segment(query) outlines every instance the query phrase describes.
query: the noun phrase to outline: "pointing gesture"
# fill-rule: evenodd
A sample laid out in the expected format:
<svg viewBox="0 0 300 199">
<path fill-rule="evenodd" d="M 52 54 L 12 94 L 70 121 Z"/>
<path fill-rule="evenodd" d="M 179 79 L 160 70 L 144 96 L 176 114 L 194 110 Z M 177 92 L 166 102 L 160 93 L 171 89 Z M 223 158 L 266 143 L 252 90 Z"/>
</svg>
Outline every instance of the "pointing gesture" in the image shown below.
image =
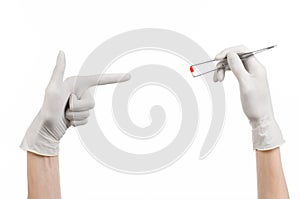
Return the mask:
<svg viewBox="0 0 300 199">
<path fill-rule="evenodd" d="M 65 55 L 61 50 L 57 57 L 56 65 L 49 83 L 46 89 L 44 100 L 41 110 L 39 112 L 28 129 L 20 147 L 25 150 L 42 155 L 51 156 L 58 155 L 59 149 L 59 141 L 65 133 L 67 129 L 70 125 L 76 126 L 86 124 L 89 116 L 89 110 L 93 108 L 95 103 L 93 98 L 88 91 L 89 88 L 95 86 L 123 82 L 130 79 L 130 74 L 105 74 L 86 76 L 80 76 L 70 77 L 64 80 L 64 73 L 66 64 Z"/>
</svg>

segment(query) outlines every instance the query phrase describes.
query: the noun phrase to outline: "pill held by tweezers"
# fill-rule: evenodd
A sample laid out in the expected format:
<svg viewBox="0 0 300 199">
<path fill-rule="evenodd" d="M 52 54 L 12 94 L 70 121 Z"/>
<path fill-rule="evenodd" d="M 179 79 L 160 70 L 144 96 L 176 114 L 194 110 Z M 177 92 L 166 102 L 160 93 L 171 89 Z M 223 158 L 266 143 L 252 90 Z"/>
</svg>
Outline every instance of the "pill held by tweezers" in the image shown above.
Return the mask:
<svg viewBox="0 0 300 199">
<path fill-rule="evenodd" d="M 197 70 L 197 67 L 190 66 L 190 71 L 194 77 L 196 77 L 200 75 L 201 74 L 199 70 L 198 68 Z"/>
<path fill-rule="evenodd" d="M 190 66 L 190 72 L 194 73 L 192 72 L 194 72 L 193 66 Z"/>
<path fill-rule="evenodd" d="M 191 65 L 190 68 L 190 72 L 192 73 L 193 77 L 197 77 L 202 75 L 207 74 L 214 71 L 218 70 L 217 68 L 211 69 L 213 68 L 208 68 L 210 69 L 200 71 L 198 67 L 198 66 L 203 65 L 208 63 L 217 61 L 221 61 L 225 62 L 223 66 L 222 64 L 222 68 L 228 68 L 227 63 L 227 57 L 226 57 L 222 60 L 218 60 L 216 59 L 210 60 L 203 62 Z M 256 54 L 273 48 L 277 46 L 275 45 L 269 47 L 257 50 L 243 53 L 238 53 L 239 57 L 242 59 L 247 59 L 247 58 L 252 56 Z"/>
</svg>

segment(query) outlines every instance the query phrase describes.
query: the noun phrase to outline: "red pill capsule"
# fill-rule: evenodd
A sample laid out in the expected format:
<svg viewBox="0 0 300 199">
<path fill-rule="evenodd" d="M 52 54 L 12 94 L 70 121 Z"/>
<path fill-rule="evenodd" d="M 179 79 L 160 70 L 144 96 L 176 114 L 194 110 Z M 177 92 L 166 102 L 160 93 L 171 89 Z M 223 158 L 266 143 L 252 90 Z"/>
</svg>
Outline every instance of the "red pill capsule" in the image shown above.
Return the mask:
<svg viewBox="0 0 300 199">
<path fill-rule="evenodd" d="M 194 73 L 192 72 L 194 72 L 193 66 L 190 66 L 190 72 Z"/>
</svg>

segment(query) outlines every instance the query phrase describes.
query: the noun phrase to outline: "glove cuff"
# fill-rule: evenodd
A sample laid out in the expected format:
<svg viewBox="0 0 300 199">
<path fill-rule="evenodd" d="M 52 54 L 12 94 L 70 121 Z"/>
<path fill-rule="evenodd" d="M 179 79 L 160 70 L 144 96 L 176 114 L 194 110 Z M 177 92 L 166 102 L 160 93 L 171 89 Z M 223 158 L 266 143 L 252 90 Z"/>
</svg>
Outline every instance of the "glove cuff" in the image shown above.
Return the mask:
<svg viewBox="0 0 300 199">
<path fill-rule="evenodd" d="M 45 156 L 57 156 L 59 153 L 59 143 L 54 143 L 49 141 L 49 140 L 42 138 L 38 138 L 39 142 L 31 143 L 33 142 L 28 142 L 28 141 L 25 136 L 20 146 L 21 149 L 40 155 Z M 43 136 L 38 136 L 41 137 Z"/>
<path fill-rule="evenodd" d="M 39 116 L 37 116 L 32 123 L 28 129 L 24 137 L 20 146 L 20 148 L 26 151 L 29 151 L 36 154 L 44 156 L 57 156 L 59 152 L 59 141 L 56 140 L 50 136 L 49 135 L 50 133 L 48 129 L 44 127 L 43 123 L 39 118 Z"/>
<path fill-rule="evenodd" d="M 270 150 L 278 147 L 282 145 L 285 141 L 283 138 L 281 131 L 274 117 L 270 117 L 257 121 L 253 122 L 249 121 L 252 127 L 252 133 L 253 149 L 256 150 L 262 150 L 262 151 L 266 150 Z"/>
</svg>

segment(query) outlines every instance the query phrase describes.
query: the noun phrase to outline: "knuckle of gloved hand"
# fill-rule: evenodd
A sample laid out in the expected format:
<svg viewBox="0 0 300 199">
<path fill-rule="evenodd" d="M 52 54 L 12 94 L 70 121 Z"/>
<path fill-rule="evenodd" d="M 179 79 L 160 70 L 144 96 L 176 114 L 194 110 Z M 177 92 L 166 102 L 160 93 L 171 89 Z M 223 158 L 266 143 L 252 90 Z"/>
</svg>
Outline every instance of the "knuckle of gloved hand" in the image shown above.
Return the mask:
<svg viewBox="0 0 300 199">
<path fill-rule="evenodd" d="M 236 58 L 237 54 L 235 52 L 231 51 L 232 52 L 227 53 L 227 60 L 228 64 L 232 64 L 232 62 L 236 60 Z"/>
<path fill-rule="evenodd" d="M 235 51 L 231 51 L 227 53 L 227 58 L 230 58 L 235 57 L 237 53 Z"/>
<path fill-rule="evenodd" d="M 86 106 L 88 110 L 89 109 L 93 109 L 95 106 L 95 102 L 93 98 L 91 98 L 88 102 Z"/>
<path fill-rule="evenodd" d="M 217 63 L 216 68 L 224 67 L 222 66 L 225 64 L 227 63 L 225 61 L 221 61 Z"/>
<path fill-rule="evenodd" d="M 89 111 L 83 111 L 81 112 L 80 113 L 80 114 L 74 117 L 74 119 L 79 120 L 83 120 L 89 117 Z"/>
<path fill-rule="evenodd" d="M 87 124 L 88 120 L 86 119 L 78 121 L 76 121 L 72 120 L 74 121 L 71 121 L 71 125 L 75 127 L 78 126 Z"/>
<path fill-rule="evenodd" d="M 74 91 L 74 87 L 76 82 L 75 80 L 76 80 L 75 76 L 70 76 L 72 77 L 69 77 L 64 80 L 64 84 L 67 88 L 69 91 Z"/>
<path fill-rule="evenodd" d="M 74 83 L 75 79 L 75 76 L 69 76 L 71 77 L 67 77 L 64 81 L 65 83 L 70 84 Z"/>
<path fill-rule="evenodd" d="M 69 102 L 69 109 L 72 113 L 73 110 L 74 112 L 78 111 L 79 108 L 80 110 L 80 105 L 77 100 L 77 97 L 73 95 L 71 95 Z"/>
<path fill-rule="evenodd" d="M 70 122 L 72 126 L 76 127 L 77 125 L 78 124 L 74 121 L 72 121 Z"/>
<path fill-rule="evenodd" d="M 66 119 L 68 119 L 70 121 L 74 119 L 73 117 L 70 117 L 70 115 L 65 115 Z"/>
<path fill-rule="evenodd" d="M 66 116 L 68 119 L 72 119 L 73 118 L 73 114 L 68 110 L 66 112 Z"/>
<path fill-rule="evenodd" d="M 90 112 L 89 111 L 85 111 L 83 118 L 85 118 L 85 119 L 89 117 L 90 116 Z"/>
<path fill-rule="evenodd" d="M 88 123 L 88 118 L 84 119 L 86 120 L 83 120 L 82 125 L 84 125 Z"/>
<path fill-rule="evenodd" d="M 68 111 L 74 111 L 74 106 L 75 108 L 74 103 L 74 99 L 71 98 L 73 98 L 72 95 L 69 99 L 69 107 Z"/>
<path fill-rule="evenodd" d="M 248 50 L 248 47 L 242 44 L 243 45 L 239 45 L 238 48 L 242 50 Z"/>
</svg>

